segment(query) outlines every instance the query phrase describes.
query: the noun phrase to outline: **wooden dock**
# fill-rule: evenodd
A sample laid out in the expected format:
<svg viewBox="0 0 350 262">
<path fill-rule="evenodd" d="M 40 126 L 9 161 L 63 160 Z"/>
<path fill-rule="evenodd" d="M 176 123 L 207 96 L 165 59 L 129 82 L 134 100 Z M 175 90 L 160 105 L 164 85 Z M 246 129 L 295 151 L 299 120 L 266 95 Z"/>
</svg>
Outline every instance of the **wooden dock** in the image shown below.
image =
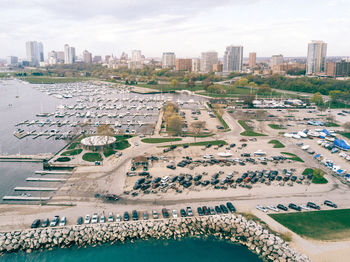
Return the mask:
<svg viewBox="0 0 350 262">
<path fill-rule="evenodd" d="M 51 159 L 53 156 L 53 154 L 48 154 L 30 155 L 23 155 L 17 154 L 15 155 L 0 155 L 0 162 L 42 162 L 42 161 Z"/>
<path fill-rule="evenodd" d="M 43 170 L 41 171 L 35 171 L 35 174 L 46 175 L 70 175 L 74 173 L 70 171 L 47 171 Z"/>
<path fill-rule="evenodd" d="M 19 196 L 5 196 L 2 198 L 3 200 L 12 201 L 10 200 L 15 201 L 47 201 L 51 199 L 51 197 L 35 197 Z"/>
<path fill-rule="evenodd" d="M 41 187 L 15 187 L 14 190 L 17 191 L 56 191 L 59 189 L 57 188 Z"/>
<path fill-rule="evenodd" d="M 26 181 L 33 182 L 64 182 L 68 180 L 64 178 L 39 178 L 33 177 L 30 177 L 26 178 Z"/>
</svg>

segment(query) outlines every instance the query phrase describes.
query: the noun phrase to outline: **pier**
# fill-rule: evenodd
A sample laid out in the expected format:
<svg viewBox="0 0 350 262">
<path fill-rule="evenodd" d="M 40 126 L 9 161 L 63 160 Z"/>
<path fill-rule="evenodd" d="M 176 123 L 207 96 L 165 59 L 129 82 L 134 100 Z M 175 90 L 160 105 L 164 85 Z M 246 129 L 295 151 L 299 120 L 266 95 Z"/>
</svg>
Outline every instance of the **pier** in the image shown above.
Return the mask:
<svg viewBox="0 0 350 262">
<path fill-rule="evenodd" d="M 15 155 L 0 155 L 0 162 L 43 162 L 44 160 L 48 160 L 52 158 L 53 156 L 53 154 L 48 154 L 30 155 L 22 155 L 19 154 Z"/>
<path fill-rule="evenodd" d="M 51 197 L 35 197 L 19 196 L 5 196 L 4 195 L 3 200 L 5 200 L 12 201 L 10 200 L 17 201 L 47 201 L 51 199 Z"/>
<path fill-rule="evenodd" d="M 59 189 L 57 188 L 38 187 L 15 187 L 14 190 L 17 191 L 56 191 Z"/>
<path fill-rule="evenodd" d="M 26 181 L 33 182 L 64 182 L 68 180 L 64 178 L 39 178 L 33 177 L 30 177 L 26 178 Z"/>
<path fill-rule="evenodd" d="M 35 174 L 46 175 L 70 175 L 74 172 L 68 171 L 47 171 L 41 170 L 43 171 L 35 171 Z"/>
</svg>

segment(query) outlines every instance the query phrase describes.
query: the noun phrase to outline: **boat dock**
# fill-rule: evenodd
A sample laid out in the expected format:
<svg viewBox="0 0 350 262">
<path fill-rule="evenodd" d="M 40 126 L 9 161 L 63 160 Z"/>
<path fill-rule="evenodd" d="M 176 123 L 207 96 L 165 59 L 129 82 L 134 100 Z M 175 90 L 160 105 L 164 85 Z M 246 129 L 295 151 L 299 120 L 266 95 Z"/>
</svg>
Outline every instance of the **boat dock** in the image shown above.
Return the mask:
<svg viewBox="0 0 350 262">
<path fill-rule="evenodd" d="M 5 196 L 1 199 L 6 200 L 11 201 L 9 200 L 18 201 L 47 201 L 51 199 L 51 197 L 36 197 L 20 196 Z"/>
<path fill-rule="evenodd" d="M 14 190 L 17 191 L 56 191 L 59 189 L 57 188 L 38 187 L 15 187 Z"/>
<path fill-rule="evenodd" d="M 74 172 L 68 171 L 48 171 L 43 170 L 39 171 L 35 171 L 35 174 L 46 175 L 70 175 Z"/>
<path fill-rule="evenodd" d="M 64 182 L 68 180 L 64 178 L 39 178 L 33 177 L 30 177 L 26 178 L 26 181 L 33 182 Z"/>
<path fill-rule="evenodd" d="M 0 155 L 0 162 L 42 162 L 42 161 L 51 159 L 53 156 L 53 154 L 49 154 L 31 155 L 22 155 L 18 154 L 16 155 Z"/>
</svg>

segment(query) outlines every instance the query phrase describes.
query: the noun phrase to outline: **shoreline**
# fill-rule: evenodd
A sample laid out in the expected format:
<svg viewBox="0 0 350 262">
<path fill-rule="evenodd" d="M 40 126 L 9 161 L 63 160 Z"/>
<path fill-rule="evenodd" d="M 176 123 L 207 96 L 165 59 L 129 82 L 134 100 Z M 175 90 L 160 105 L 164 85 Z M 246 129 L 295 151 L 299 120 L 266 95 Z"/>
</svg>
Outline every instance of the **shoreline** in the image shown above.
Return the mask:
<svg viewBox="0 0 350 262">
<path fill-rule="evenodd" d="M 0 233 L 0 253 L 5 253 L 16 252 L 21 250 L 28 253 L 34 250 L 45 249 L 50 249 L 54 247 L 68 248 L 74 246 L 80 247 L 106 243 L 125 243 L 126 241 L 156 239 L 178 239 L 188 237 L 213 237 L 230 241 L 230 242 L 243 245 L 266 261 L 310 261 L 306 255 L 301 254 L 291 247 L 283 240 L 252 220 L 247 220 L 241 215 L 232 215 L 220 215 L 171 219 L 148 220 L 80 225 L 65 227 L 45 228 L 31 229 L 20 231 L 13 231 Z"/>
</svg>

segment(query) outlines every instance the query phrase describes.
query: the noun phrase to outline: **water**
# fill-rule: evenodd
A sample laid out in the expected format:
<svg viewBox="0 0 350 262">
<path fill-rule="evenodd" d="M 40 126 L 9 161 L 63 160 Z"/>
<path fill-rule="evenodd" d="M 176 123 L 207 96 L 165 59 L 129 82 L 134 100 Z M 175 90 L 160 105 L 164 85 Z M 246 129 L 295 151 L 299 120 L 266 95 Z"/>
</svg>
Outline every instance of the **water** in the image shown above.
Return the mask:
<svg viewBox="0 0 350 262">
<path fill-rule="evenodd" d="M 0 259 L 4 262 L 28 262 L 32 261 L 39 262 L 73 262 L 107 261 L 117 261 L 132 262 L 136 261 L 149 262 L 163 261 L 172 262 L 184 261 L 199 262 L 213 262 L 220 261 L 243 262 L 258 262 L 262 261 L 257 255 L 249 251 L 246 247 L 235 244 L 213 239 L 192 239 L 188 238 L 181 240 L 161 240 L 137 241 L 134 243 L 130 243 L 110 245 L 106 245 L 95 247 L 63 249 L 55 249 L 52 251 L 34 252 L 30 254 L 22 253 L 8 254 Z"/>
</svg>

